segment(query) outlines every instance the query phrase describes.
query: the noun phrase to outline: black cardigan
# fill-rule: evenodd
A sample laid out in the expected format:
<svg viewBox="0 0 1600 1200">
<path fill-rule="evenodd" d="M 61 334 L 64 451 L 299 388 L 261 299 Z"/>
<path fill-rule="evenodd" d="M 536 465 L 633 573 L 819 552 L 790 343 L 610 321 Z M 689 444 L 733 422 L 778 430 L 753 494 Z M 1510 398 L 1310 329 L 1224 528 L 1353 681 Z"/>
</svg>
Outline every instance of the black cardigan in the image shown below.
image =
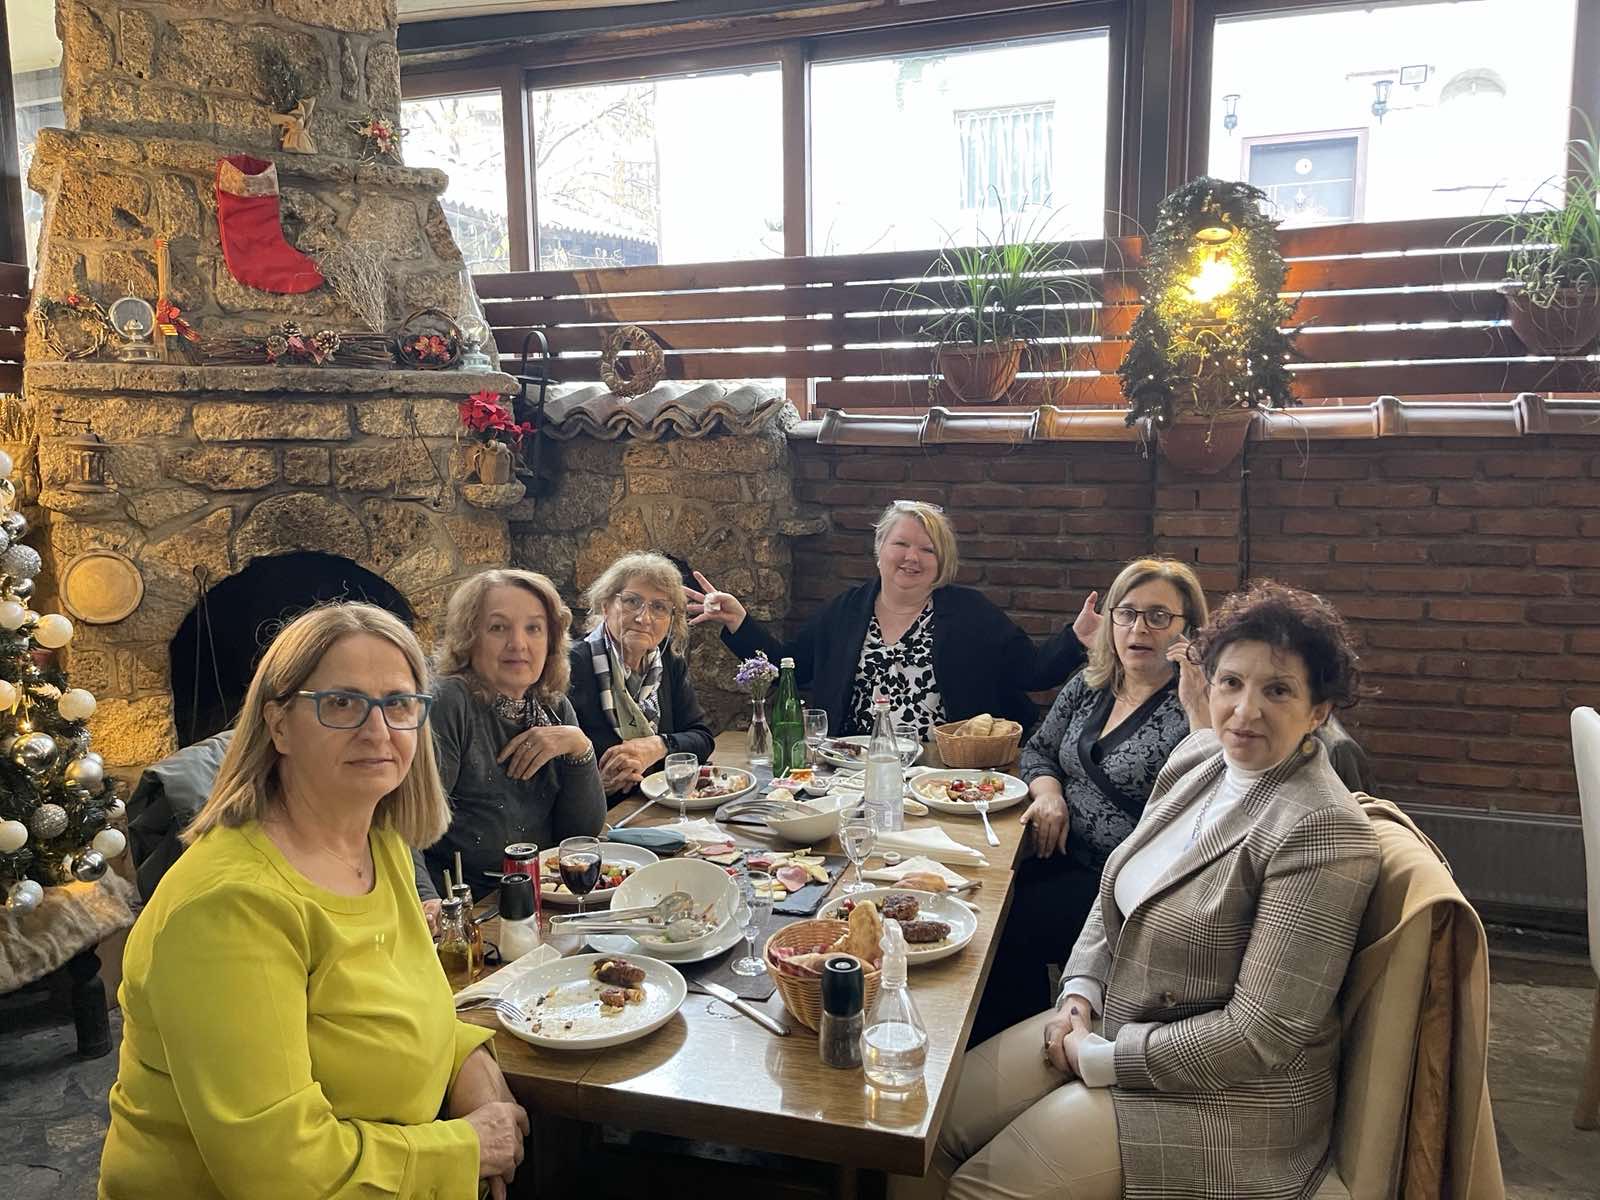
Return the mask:
<svg viewBox="0 0 1600 1200">
<path fill-rule="evenodd" d="M 688 667 L 684 658 L 663 645 L 660 650 L 663 661 L 662 683 L 658 694 L 660 705 L 658 728 L 669 753 L 692 752 L 703 762 L 710 760 L 715 740 L 688 676 Z M 568 694 L 576 713 L 578 725 L 590 739 L 598 757 L 621 741 L 600 704 L 598 680 L 594 670 L 591 645 L 586 641 L 577 641 L 570 649 L 571 680 Z"/>
<path fill-rule="evenodd" d="M 948 721 L 958 721 L 984 712 L 1018 721 L 1026 730 L 1037 717 L 1037 709 L 1026 693 L 1060 686 L 1086 661 L 1086 651 L 1068 624 L 1041 647 L 977 589 L 953 585 L 933 591 L 933 666 Z M 748 614 L 736 633 L 723 631 L 723 642 L 743 659 L 763 650 L 775 664 L 784 656 L 795 658 L 797 684 L 813 706 L 827 710 L 830 731 L 845 731 L 859 659 L 881 584 L 876 578 L 836 597 L 806 622 L 791 641 L 784 643 Z"/>
</svg>

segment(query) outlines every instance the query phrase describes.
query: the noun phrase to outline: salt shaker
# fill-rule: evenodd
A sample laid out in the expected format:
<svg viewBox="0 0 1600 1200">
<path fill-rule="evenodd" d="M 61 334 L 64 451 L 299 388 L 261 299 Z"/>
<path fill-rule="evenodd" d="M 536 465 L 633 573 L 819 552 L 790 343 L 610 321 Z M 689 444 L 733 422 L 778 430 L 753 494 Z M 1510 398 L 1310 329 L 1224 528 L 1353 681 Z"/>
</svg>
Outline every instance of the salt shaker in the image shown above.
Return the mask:
<svg viewBox="0 0 1600 1200">
<path fill-rule="evenodd" d="M 499 928 L 498 945 L 503 961 L 510 963 L 539 946 L 541 942 L 530 874 L 513 873 L 503 876 L 499 890 Z"/>
<path fill-rule="evenodd" d="M 864 1025 L 864 976 L 861 962 L 850 955 L 835 955 L 824 960 L 821 983 L 822 1012 L 819 1033 L 819 1058 L 826 1065 L 842 1068 L 857 1068 L 861 1066 L 861 1037 Z"/>
</svg>

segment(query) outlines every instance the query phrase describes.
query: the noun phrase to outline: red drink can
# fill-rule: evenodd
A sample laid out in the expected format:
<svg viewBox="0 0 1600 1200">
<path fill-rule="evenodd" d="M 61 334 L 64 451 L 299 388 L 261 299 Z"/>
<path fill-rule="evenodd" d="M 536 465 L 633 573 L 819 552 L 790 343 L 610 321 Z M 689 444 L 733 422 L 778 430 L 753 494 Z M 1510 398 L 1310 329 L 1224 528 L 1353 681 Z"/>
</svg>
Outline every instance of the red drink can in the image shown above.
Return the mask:
<svg viewBox="0 0 1600 1200">
<path fill-rule="evenodd" d="M 532 880 L 536 919 L 542 917 L 541 886 L 541 876 L 539 860 L 539 849 L 535 843 L 524 842 L 508 844 L 503 851 L 502 874 L 525 873 L 530 875 Z"/>
</svg>

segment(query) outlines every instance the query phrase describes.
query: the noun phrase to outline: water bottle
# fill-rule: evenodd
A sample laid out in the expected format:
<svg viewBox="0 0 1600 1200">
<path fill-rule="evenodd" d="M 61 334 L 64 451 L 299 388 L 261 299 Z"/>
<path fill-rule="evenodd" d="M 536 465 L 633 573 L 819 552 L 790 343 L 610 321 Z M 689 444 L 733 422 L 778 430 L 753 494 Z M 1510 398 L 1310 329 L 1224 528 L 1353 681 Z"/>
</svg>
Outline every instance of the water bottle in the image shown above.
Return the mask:
<svg viewBox="0 0 1600 1200">
<path fill-rule="evenodd" d="M 904 829 L 904 771 L 887 698 L 881 694 L 875 697 L 873 726 L 867 749 L 864 789 L 864 805 L 876 814 L 876 828 L 880 831 L 898 831 Z"/>
<path fill-rule="evenodd" d="M 880 945 L 884 953 L 879 992 L 862 1034 L 862 1067 L 867 1080 L 882 1091 L 899 1093 L 913 1090 L 923 1078 L 929 1037 L 908 989 L 906 944 L 899 922 L 893 919 L 884 921 L 884 932 Z"/>
<path fill-rule="evenodd" d="M 773 752 L 773 777 L 777 778 L 794 769 L 806 765 L 806 752 L 803 714 L 795 679 L 795 664 L 793 658 L 785 657 L 780 660 L 780 671 L 777 686 L 777 696 L 772 722 Z"/>
</svg>

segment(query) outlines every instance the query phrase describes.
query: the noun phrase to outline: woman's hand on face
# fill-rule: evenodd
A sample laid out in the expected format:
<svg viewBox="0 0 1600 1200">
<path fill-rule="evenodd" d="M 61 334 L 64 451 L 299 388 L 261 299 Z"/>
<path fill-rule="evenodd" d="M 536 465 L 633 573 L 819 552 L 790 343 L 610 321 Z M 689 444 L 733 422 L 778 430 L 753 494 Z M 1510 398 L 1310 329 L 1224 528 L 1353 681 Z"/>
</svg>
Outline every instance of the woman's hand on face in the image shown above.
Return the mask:
<svg viewBox="0 0 1600 1200">
<path fill-rule="evenodd" d="M 603 785 L 608 793 L 626 790 L 638 785 L 649 767 L 666 755 L 664 740 L 657 735 L 627 740 L 607 749 L 601 757 L 599 765 Z"/>
<path fill-rule="evenodd" d="M 684 588 L 689 601 L 687 611 L 691 614 L 689 625 L 695 625 L 712 621 L 721 623 L 731 632 L 737 631 L 744 621 L 746 614 L 745 606 L 735 597 L 729 593 L 718 590 L 700 571 L 694 571 L 694 576 L 704 591 Z"/>
<path fill-rule="evenodd" d="M 1100 629 L 1105 617 L 1096 611 L 1098 592 L 1090 592 L 1072 626 L 1073 632 L 1084 646 L 1089 646 Z"/>
<path fill-rule="evenodd" d="M 1189 718 L 1191 732 L 1211 726 L 1207 701 L 1207 683 L 1202 668 L 1189 658 L 1190 641 L 1187 637 L 1179 636 L 1169 645 L 1166 655 L 1169 661 L 1176 663 L 1179 671 L 1178 692 L 1180 702 Z"/>
<path fill-rule="evenodd" d="M 1034 854 L 1039 858 L 1048 858 L 1055 854 L 1064 853 L 1070 830 L 1070 818 L 1065 800 L 1059 790 L 1045 791 L 1040 789 L 1020 819 L 1031 831 Z"/>
<path fill-rule="evenodd" d="M 442 900 L 436 898 L 422 902 L 422 908 L 430 933 L 436 935 L 439 930 L 439 920 L 442 907 Z"/>
<path fill-rule="evenodd" d="M 520 780 L 529 779 L 554 758 L 561 755 L 582 755 L 590 746 L 588 739 L 577 726 L 534 726 L 516 735 L 508 741 L 496 759 L 503 763 L 508 777 Z"/>
</svg>

